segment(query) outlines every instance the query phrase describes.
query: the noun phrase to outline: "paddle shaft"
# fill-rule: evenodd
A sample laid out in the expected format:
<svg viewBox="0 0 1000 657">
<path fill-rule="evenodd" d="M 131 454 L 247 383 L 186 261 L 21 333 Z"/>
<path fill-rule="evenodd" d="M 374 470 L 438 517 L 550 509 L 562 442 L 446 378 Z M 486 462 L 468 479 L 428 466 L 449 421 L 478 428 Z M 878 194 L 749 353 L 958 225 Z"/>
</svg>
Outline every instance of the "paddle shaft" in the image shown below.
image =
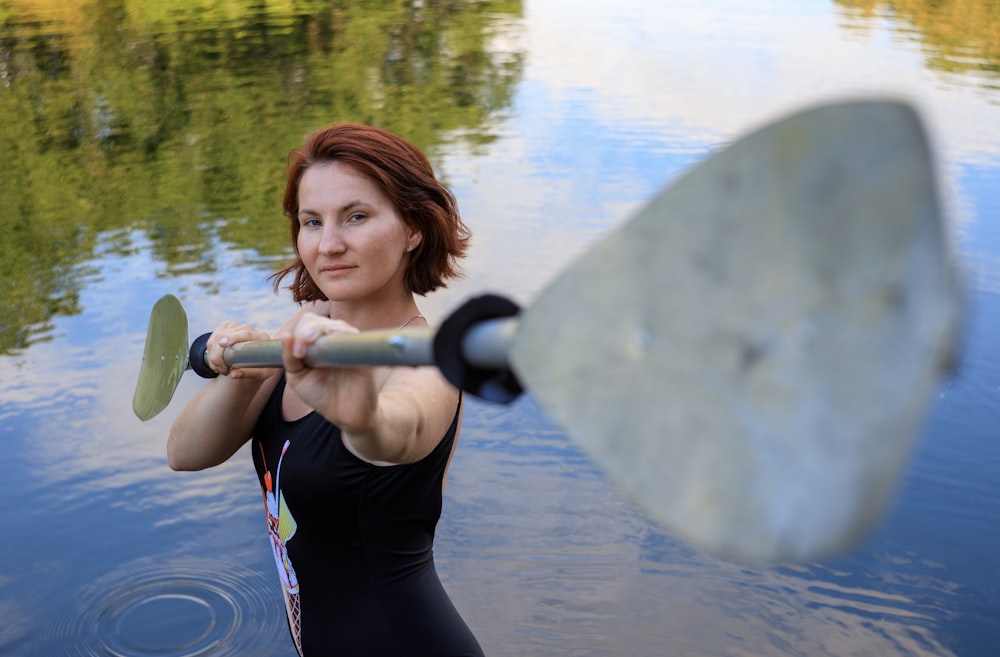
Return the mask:
<svg viewBox="0 0 1000 657">
<path fill-rule="evenodd" d="M 421 366 L 436 365 L 434 342 L 437 333 L 433 328 L 420 329 L 367 331 L 353 334 L 324 335 L 308 348 L 304 362 L 311 368 L 346 366 Z M 518 324 L 517 318 L 509 317 L 482 321 L 467 329 L 461 341 L 461 353 L 466 363 L 472 366 L 485 369 L 504 369 L 508 367 L 507 354 L 514 339 Z M 230 368 L 282 367 L 281 341 L 277 340 L 240 342 L 223 350 L 223 360 Z M 191 367 L 202 376 L 208 375 L 194 360 L 198 358 L 205 364 L 207 334 L 195 341 L 191 354 Z"/>
</svg>

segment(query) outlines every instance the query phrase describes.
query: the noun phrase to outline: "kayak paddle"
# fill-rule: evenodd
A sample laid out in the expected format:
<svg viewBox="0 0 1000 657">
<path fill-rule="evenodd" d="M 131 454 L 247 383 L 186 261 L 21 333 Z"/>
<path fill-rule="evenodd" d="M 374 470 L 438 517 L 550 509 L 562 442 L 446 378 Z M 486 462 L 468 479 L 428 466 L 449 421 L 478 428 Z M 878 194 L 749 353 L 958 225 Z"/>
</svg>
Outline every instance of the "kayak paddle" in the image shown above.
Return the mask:
<svg viewBox="0 0 1000 657">
<path fill-rule="evenodd" d="M 706 159 L 567 267 L 524 310 L 502 297 L 485 295 L 459 308 L 440 328 L 328 336 L 315 344 L 307 359 L 310 364 L 437 365 L 455 385 L 492 401 L 510 401 L 524 388 L 625 493 L 672 534 L 723 558 L 752 563 L 815 559 L 849 547 L 877 520 L 890 498 L 936 385 L 954 362 L 961 325 L 961 296 L 925 133 L 916 114 L 906 103 L 873 99 L 830 103 L 803 111 L 761 128 Z M 188 349 L 187 318 L 179 301 L 168 294 L 154 306 L 134 400 L 135 414 L 145 421 L 165 409 L 186 367 L 213 376 L 204 363 L 204 335 Z M 235 344 L 224 355 L 231 366 L 281 366 L 279 341 Z"/>
</svg>

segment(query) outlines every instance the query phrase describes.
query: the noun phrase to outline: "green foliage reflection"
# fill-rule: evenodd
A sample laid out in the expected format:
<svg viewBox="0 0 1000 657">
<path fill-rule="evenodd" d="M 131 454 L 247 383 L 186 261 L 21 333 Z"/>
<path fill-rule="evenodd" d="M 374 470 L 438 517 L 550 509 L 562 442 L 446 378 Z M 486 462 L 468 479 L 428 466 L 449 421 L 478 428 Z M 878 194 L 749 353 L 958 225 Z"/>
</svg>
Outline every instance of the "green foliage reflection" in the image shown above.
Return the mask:
<svg viewBox="0 0 1000 657">
<path fill-rule="evenodd" d="M 932 69 L 953 73 L 970 74 L 985 74 L 983 85 L 996 89 L 1000 86 L 1000 3 L 992 0 L 835 0 L 837 4 L 853 10 L 866 19 L 887 16 L 899 23 L 916 29 L 906 34 L 923 44 L 928 55 L 927 66 Z"/>
<path fill-rule="evenodd" d="M 211 0 L 0 0 L 0 156 L 5 164 L 0 183 L 0 269 L 6 283 L 0 291 L 0 354 L 25 347 L 54 314 L 77 312 L 81 267 L 94 258 L 95 243 L 109 231 L 142 230 L 167 271 L 213 270 L 212 250 L 218 245 L 252 251 L 267 259 L 287 254 L 287 232 L 279 211 L 285 155 L 306 133 L 331 121 L 348 120 L 376 124 L 405 135 L 434 157 L 446 139 L 462 139 L 476 146 L 490 143 L 496 116 L 508 107 L 522 68 L 523 53 L 503 50 L 495 37 L 521 15 L 521 0 L 235 0 L 224 3 Z M 111 250 L 131 248 L 127 239 L 112 242 Z"/>
</svg>

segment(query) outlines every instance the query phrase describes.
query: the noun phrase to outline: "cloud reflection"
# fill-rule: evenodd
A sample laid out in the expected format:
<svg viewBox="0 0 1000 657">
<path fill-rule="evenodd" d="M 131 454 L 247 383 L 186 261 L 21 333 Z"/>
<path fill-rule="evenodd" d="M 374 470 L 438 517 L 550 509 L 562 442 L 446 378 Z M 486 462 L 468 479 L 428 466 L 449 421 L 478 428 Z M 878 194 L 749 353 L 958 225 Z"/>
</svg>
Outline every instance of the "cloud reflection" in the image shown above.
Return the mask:
<svg viewBox="0 0 1000 657">
<path fill-rule="evenodd" d="M 941 184 L 949 218 L 959 232 L 975 220 L 975 209 L 962 198 L 961 169 L 971 165 L 997 166 L 1000 149 L 1000 94 L 984 88 L 972 77 L 927 69 L 919 41 L 899 36 L 898 27 L 882 17 L 862 22 L 851 11 L 825 3 L 778 0 L 764 3 L 633 0 L 611 3 L 600 0 L 548 0 L 528 4 L 525 19 L 497 36 L 493 47 L 530 52 L 512 116 L 486 158 L 469 161 L 469 150 L 458 144 L 444 162 L 476 239 L 469 267 L 477 287 L 513 290 L 519 301 L 529 301 L 566 265 L 686 170 L 725 144 L 770 121 L 814 103 L 851 96 L 889 95 L 913 101 L 924 118 L 943 173 Z M 522 253 L 533 262 L 531 267 L 510 267 L 508 253 Z"/>
<path fill-rule="evenodd" d="M 911 98 L 927 113 L 949 158 L 994 163 L 1000 147 L 999 95 L 982 90 L 975 79 L 926 69 L 918 40 L 899 38 L 891 21 L 872 19 L 865 30 L 846 28 L 847 10 L 822 3 L 786 0 L 763 3 L 630 0 L 611 4 L 598 0 L 553 0 L 532 4 L 527 22 L 531 78 L 542 79 L 555 100 L 590 91 L 599 115 L 607 124 L 632 123 L 662 126 L 664 133 L 677 135 L 676 123 L 693 144 L 727 139 L 802 104 L 846 94 L 889 93 Z"/>
</svg>

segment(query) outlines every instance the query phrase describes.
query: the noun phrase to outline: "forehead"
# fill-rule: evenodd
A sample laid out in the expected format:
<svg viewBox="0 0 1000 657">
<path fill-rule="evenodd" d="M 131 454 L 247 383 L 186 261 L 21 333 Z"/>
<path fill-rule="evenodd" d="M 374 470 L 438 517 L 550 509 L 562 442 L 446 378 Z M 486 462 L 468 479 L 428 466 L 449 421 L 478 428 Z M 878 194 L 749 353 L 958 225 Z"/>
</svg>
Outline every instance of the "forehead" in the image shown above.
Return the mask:
<svg viewBox="0 0 1000 657">
<path fill-rule="evenodd" d="M 298 196 L 300 208 L 316 204 L 327 205 L 331 204 L 340 205 L 359 202 L 374 203 L 389 203 L 389 199 L 372 179 L 361 173 L 355 168 L 341 162 L 325 162 L 310 166 L 302 175 L 298 188 Z"/>
</svg>

